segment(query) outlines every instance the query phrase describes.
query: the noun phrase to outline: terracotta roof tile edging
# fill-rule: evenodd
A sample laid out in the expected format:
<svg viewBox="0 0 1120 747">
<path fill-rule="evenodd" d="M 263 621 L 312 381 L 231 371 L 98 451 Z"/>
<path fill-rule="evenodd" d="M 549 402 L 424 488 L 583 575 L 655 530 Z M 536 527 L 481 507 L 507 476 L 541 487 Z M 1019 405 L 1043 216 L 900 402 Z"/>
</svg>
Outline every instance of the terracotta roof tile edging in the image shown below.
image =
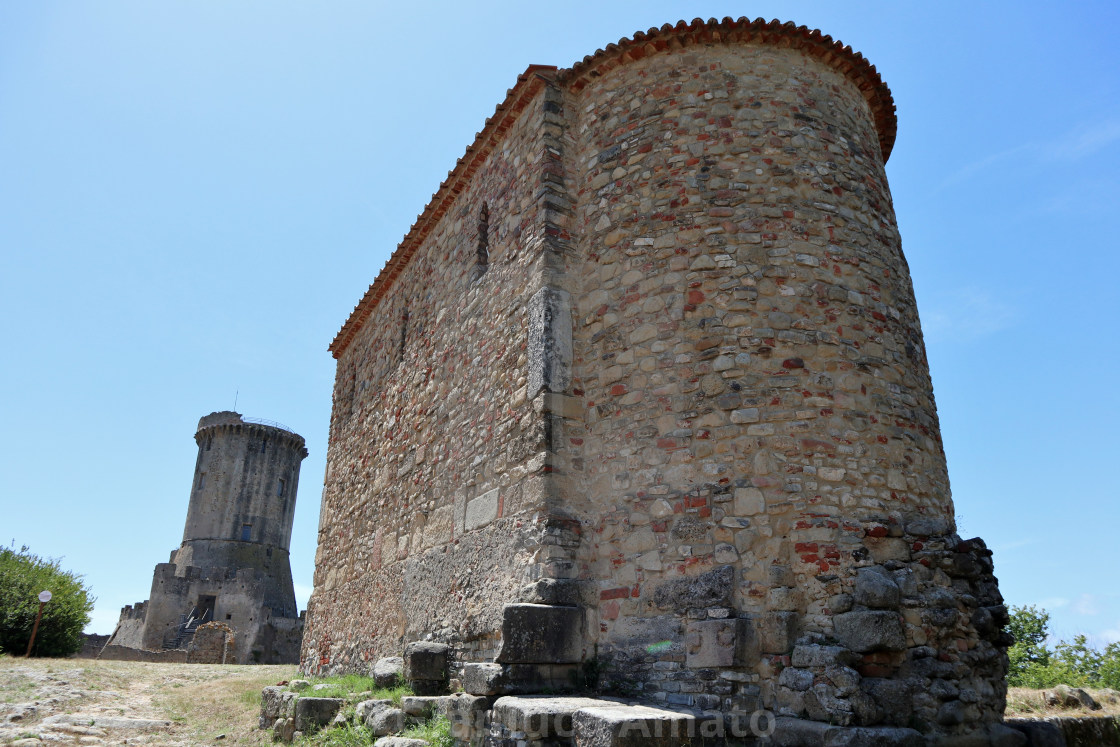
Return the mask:
<svg viewBox="0 0 1120 747">
<path fill-rule="evenodd" d="M 893 96 L 876 69 L 858 52 L 818 30 L 773 20 L 724 17 L 721 22 L 717 19 L 685 21 L 637 32 L 589 55 L 565 70 L 546 65 L 530 65 L 518 79 L 439 187 L 343 325 L 328 349 L 336 359 L 340 357 L 424 240 L 493 148 L 502 138 L 530 100 L 537 95 L 546 82 L 557 82 L 576 92 L 582 90 L 590 80 L 617 67 L 669 49 L 680 49 L 696 44 L 757 43 L 799 50 L 838 71 L 859 88 L 871 110 L 878 134 L 884 163 L 889 157 L 898 131 Z"/>
<path fill-rule="evenodd" d="M 419 246 L 449 207 L 455 196 L 459 194 L 480 163 L 492 150 L 511 123 L 544 85 L 541 75 L 551 78 L 557 69 L 553 66 L 531 65 L 521 75 L 480 131 L 439 187 L 354 309 L 328 348 L 335 359 L 339 358 L 397 277 L 403 270 Z"/>
</svg>

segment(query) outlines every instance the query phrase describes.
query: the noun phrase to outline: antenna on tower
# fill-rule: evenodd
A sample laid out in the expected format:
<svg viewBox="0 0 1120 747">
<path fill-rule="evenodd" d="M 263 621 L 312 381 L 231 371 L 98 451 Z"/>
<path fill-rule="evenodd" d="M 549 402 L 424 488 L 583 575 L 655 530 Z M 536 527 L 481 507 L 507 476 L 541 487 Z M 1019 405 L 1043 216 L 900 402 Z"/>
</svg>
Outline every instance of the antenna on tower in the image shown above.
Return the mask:
<svg viewBox="0 0 1120 747">
<path fill-rule="evenodd" d="M 235 390 L 235 400 L 233 408 L 233 411 L 236 412 L 237 408 L 237 402 L 239 394 L 239 389 Z"/>
</svg>

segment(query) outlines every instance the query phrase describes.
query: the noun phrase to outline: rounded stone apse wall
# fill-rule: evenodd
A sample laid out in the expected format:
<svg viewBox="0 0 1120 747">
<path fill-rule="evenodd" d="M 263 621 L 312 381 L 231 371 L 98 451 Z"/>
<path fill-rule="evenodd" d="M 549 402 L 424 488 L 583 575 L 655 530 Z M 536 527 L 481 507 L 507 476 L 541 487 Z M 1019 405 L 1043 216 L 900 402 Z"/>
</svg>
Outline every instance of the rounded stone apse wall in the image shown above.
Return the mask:
<svg viewBox="0 0 1120 747">
<path fill-rule="evenodd" d="M 1003 609 L 984 543 L 956 538 L 946 464 L 915 300 L 887 185 L 883 149 L 893 142 L 893 108 L 884 85 L 869 96 L 868 73 L 792 45 L 700 29 L 670 36 L 678 43 L 619 44 L 568 73 L 577 197 L 578 254 L 567 261 L 576 292 L 573 393 L 586 404 L 583 423 L 568 422 L 569 509 L 591 528 L 580 551 L 585 574 L 597 583 L 598 648 L 608 680 L 670 704 L 750 713 L 756 708 L 839 725 L 887 724 L 937 732 L 971 731 L 1001 719 L 1004 692 Z"/>
</svg>

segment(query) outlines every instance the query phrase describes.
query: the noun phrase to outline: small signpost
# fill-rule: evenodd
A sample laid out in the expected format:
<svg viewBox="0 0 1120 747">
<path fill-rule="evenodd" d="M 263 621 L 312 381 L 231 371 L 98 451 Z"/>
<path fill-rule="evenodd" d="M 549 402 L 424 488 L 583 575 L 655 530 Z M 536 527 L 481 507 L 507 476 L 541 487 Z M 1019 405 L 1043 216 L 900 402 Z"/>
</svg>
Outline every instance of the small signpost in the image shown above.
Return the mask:
<svg viewBox="0 0 1120 747">
<path fill-rule="evenodd" d="M 38 594 L 39 606 L 37 615 L 26 652 L 24 658 L 28 658 L 30 656 L 42 615 L 45 604 L 51 600 L 53 594 L 48 590 L 44 590 Z"/>
</svg>

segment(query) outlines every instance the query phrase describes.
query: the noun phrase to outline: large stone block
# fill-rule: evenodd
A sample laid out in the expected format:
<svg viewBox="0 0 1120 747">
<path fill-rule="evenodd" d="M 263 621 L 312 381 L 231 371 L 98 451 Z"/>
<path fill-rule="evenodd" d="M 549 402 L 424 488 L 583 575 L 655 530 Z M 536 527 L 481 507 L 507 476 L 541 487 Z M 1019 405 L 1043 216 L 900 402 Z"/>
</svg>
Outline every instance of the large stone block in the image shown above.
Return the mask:
<svg viewBox="0 0 1120 747">
<path fill-rule="evenodd" d="M 344 703 L 344 699 L 334 698 L 301 697 L 295 704 L 295 716 L 294 727 L 296 731 L 307 733 L 315 731 L 331 722 Z"/>
<path fill-rule="evenodd" d="M 461 681 L 463 689 L 469 694 L 482 696 L 526 694 L 577 690 L 582 685 L 580 667 L 576 664 L 513 664 L 469 663 L 464 665 Z"/>
<path fill-rule="evenodd" d="M 605 707 L 597 706 L 578 709 L 572 717 L 575 744 L 581 747 L 682 747 L 690 745 L 701 745 L 703 741 L 697 720 L 693 714 L 643 706 L 628 706 L 621 704 L 612 704 Z"/>
<path fill-rule="evenodd" d="M 527 396 L 532 398 L 543 389 L 549 392 L 564 392 L 570 384 L 573 349 L 572 344 L 572 324 L 570 296 L 566 291 L 546 286 L 537 291 L 530 300 L 527 348 L 528 359 L 528 373 Z"/>
<path fill-rule="evenodd" d="M 849 666 L 859 659 L 847 649 L 839 646 L 830 646 L 813 644 L 795 645 L 792 656 L 792 665 L 796 667 L 818 667 Z"/>
<path fill-rule="evenodd" d="M 463 690 L 468 694 L 481 696 L 494 695 L 502 692 L 505 684 L 505 671 L 501 665 L 493 663 L 468 663 L 463 666 L 461 678 Z"/>
<path fill-rule="evenodd" d="M 449 647 L 445 644 L 426 642 L 412 642 L 406 645 L 405 654 L 403 661 L 405 676 L 407 680 L 435 680 L 447 678 L 448 653 Z"/>
<path fill-rule="evenodd" d="M 485 736 L 486 728 L 485 712 L 490 710 L 495 701 L 493 697 L 480 697 L 462 693 L 457 693 L 440 702 L 439 706 L 441 715 L 446 716 L 451 723 L 451 732 L 453 737 L 466 743 L 474 744 L 476 739 L 480 739 Z"/>
<path fill-rule="evenodd" d="M 268 686 L 262 689 L 259 723 L 261 729 L 271 728 L 275 721 L 282 716 L 282 711 L 284 699 L 284 695 L 291 692 L 281 686 Z"/>
<path fill-rule="evenodd" d="M 397 733 L 405 729 L 405 714 L 402 710 L 395 708 L 385 708 L 374 711 L 367 716 L 365 724 L 374 736 L 383 736 Z"/>
<path fill-rule="evenodd" d="M 690 622 L 686 629 L 686 666 L 690 668 L 715 667 L 729 667 L 734 665 L 738 622 L 736 618 Z"/>
<path fill-rule="evenodd" d="M 883 650 L 892 651 L 903 650 L 907 645 L 901 616 L 897 612 L 874 610 L 858 610 L 833 617 L 835 635 L 842 645 L 856 652 L 864 653 Z"/>
<path fill-rule="evenodd" d="M 909 723 L 913 707 L 912 694 L 906 680 L 878 678 L 865 678 L 860 683 L 860 687 L 863 692 L 869 695 L 879 709 L 886 723 L 901 726 Z"/>
<path fill-rule="evenodd" d="M 692 608 L 700 608 L 718 606 L 729 606 L 733 588 L 734 570 L 732 566 L 723 566 L 693 577 L 674 579 L 663 583 L 654 591 L 654 602 L 659 608 L 683 611 Z"/>
<path fill-rule="evenodd" d="M 769 742 L 775 747 L 822 747 L 829 732 L 836 728 L 826 723 L 787 717 L 777 717 L 775 721 L 775 726 Z"/>
<path fill-rule="evenodd" d="M 404 666 L 402 657 L 385 657 L 377 660 L 371 669 L 371 676 L 377 686 L 385 688 L 392 687 L 398 683 L 404 676 Z"/>
<path fill-rule="evenodd" d="M 560 697 L 540 695 L 523 696 L 505 696 L 494 701 L 491 718 L 496 723 L 500 724 L 510 731 L 524 733 L 528 739 L 571 739 L 573 734 L 572 717 L 579 709 L 591 707 L 610 707 L 618 704 L 596 698 L 576 697 Z"/>
<path fill-rule="evenodd" d="M 852 727 L 841 729 L 835 729 L 828 734 L 824 743 L 825 747 L 926 747 L 928 741 L 918 732 L 912 729 L 895 727 Z"/>
<path fill-rule="evenodd" d="M 495 488 L 478 496 L 467 503 L 465 513 L 465 526 L 468 531 L 483 527 L 496 519 L 498 515 L 500 493 L 499 489 Z"/>
<path fill-rule="evenodd" d="M 858 569 L 852 595 L 855 603 L 872 608 L 883 609 L 897 609 L 900 602 L 900 590 L 888 571 L 875 567 Z"/>
<path fill-rule="evenodd" d="M 590 582 L 574 579 L 565 579 L 543 578 L 526 585 L 522 588 L 519 601 L 524 603 L 567 606 L 576 606 L 587 603 L 591 593 L 589 588 Z"/>
<path fill-rule="evenodd" d="M 448 661 L 449 647 L 445 644 L 426 642 L 412 642 L 406 645 L 404 659 L 404 677 L 417 695 L 438 695 L 446 692 L 448 677 Z"/>
<path fill-rule="evenodd" d="M 445 709 L 445 701 L 451 696 L 405 696 L 401 698 L 401 708 L 407 715 L 428 718 L 435 712 L 439 712 Z"/>
<path fill-rule="evenodd" d="M 798 614 L 794 612 L 770 612 L 757 615 L 753 617 L 754 626 L 760 652 L 768 654 L 783 654 L 789 652 L 796 637 Z"/>
<path fill-rule="evenodd" d="M 355 711 L 355 721 L 364 724 L 371 715 L 379 711 L 388 709 L 393 707 L 391 700 L 385 699 L 372 699 L 362 701 L 356 704 Z"/>
<path fill-rule="evenodd" d="M 575 663 L 583 659 L 583 613 L 580 607 L 527 604 L 514 604 L 503 607 L 502 645 L 496 660 L 500 663 L 552 664 Z"/>
</svg>

